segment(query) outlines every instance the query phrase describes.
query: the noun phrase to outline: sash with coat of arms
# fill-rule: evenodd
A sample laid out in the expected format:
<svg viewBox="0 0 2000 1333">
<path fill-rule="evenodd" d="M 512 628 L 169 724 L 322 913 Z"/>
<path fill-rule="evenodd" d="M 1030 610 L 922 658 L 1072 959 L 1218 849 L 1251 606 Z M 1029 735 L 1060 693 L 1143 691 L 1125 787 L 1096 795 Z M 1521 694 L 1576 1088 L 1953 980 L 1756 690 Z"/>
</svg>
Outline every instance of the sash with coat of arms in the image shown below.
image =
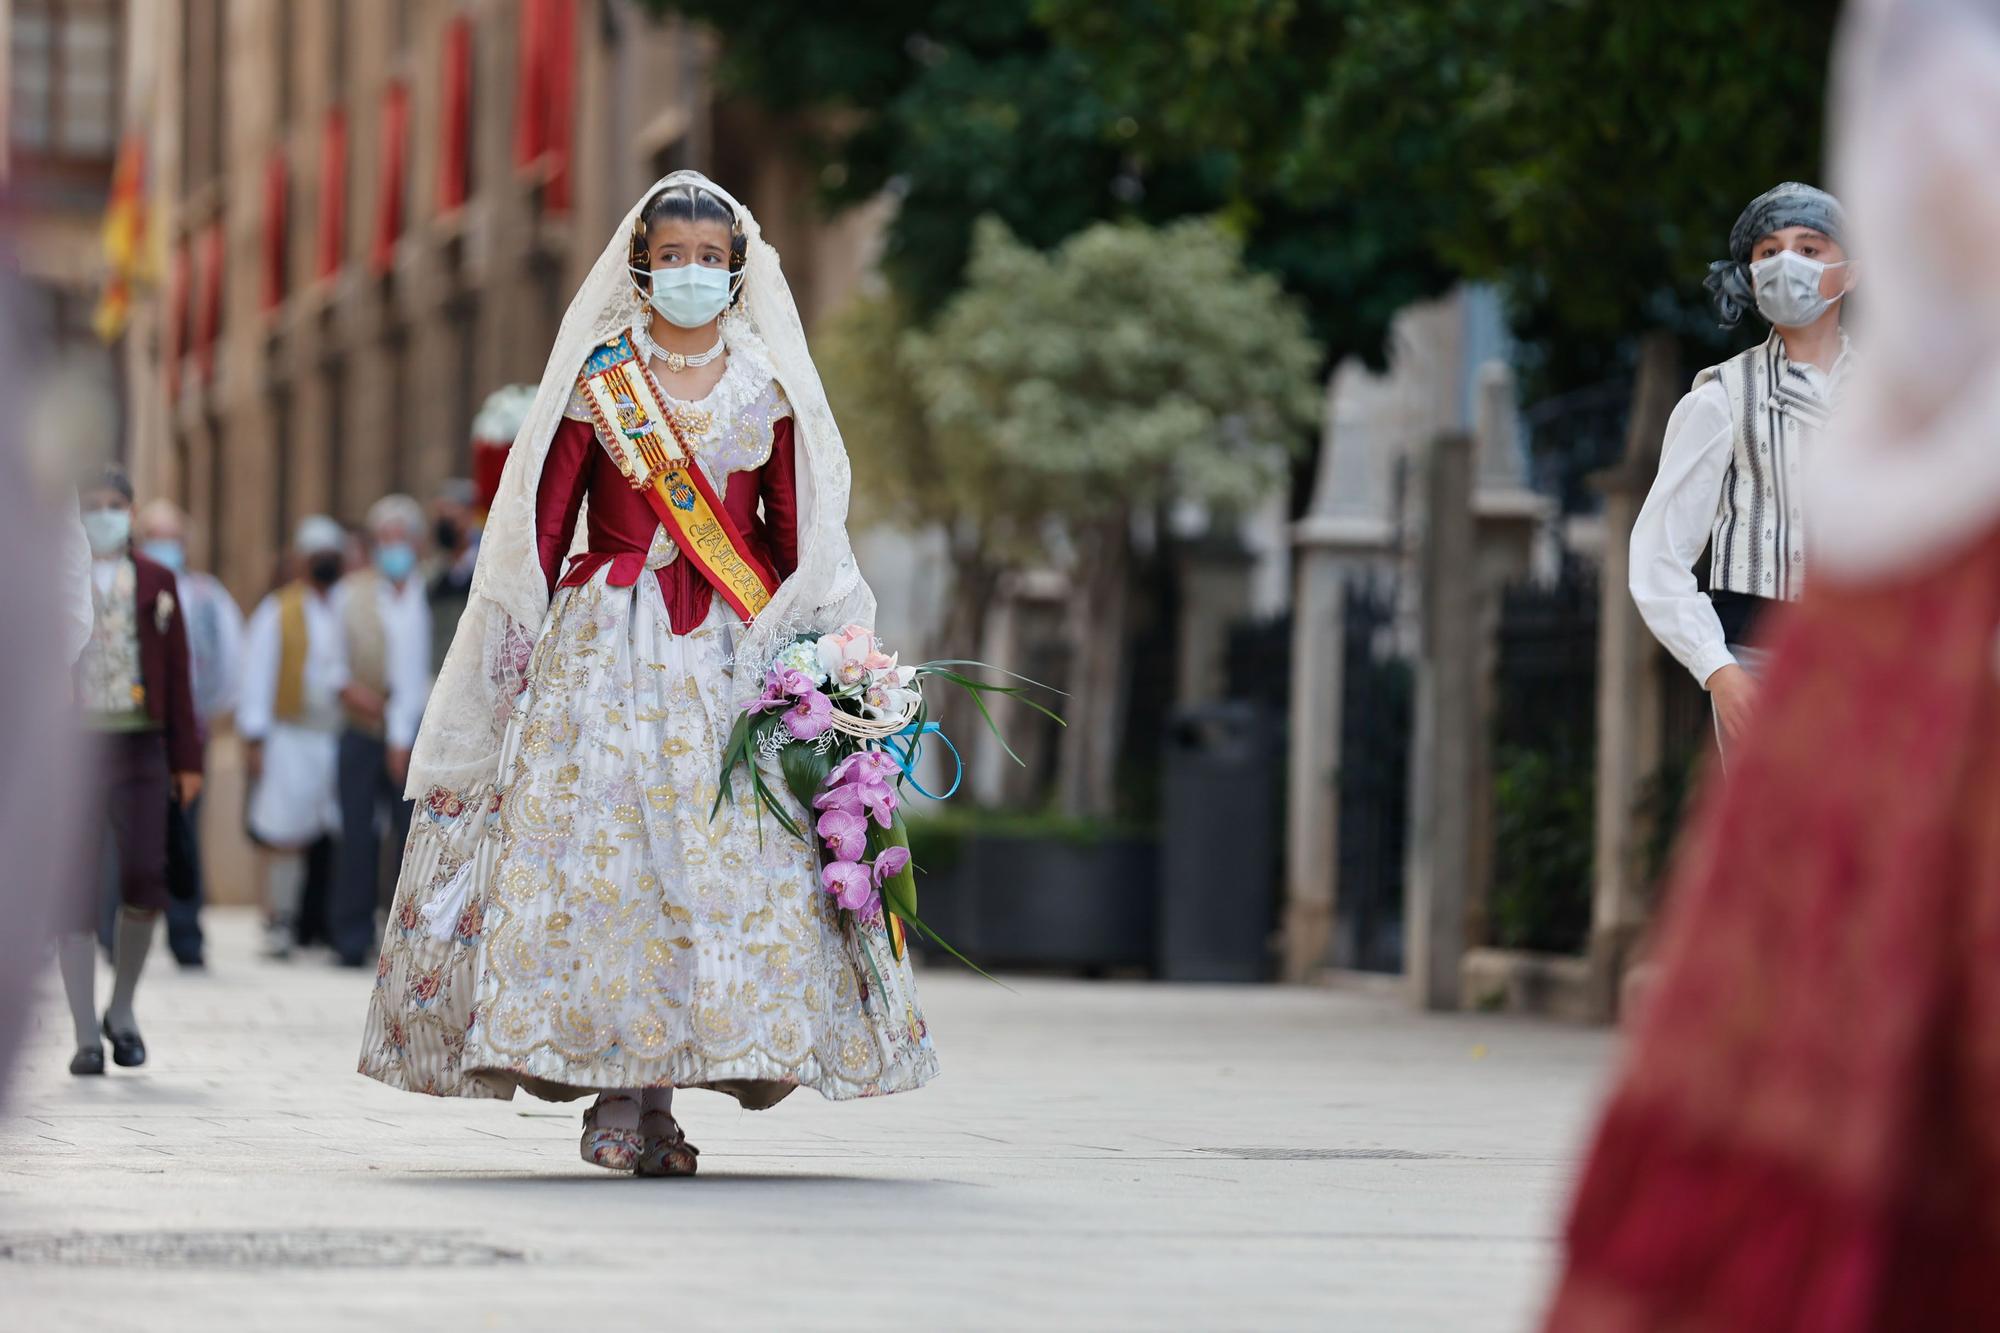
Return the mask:
<svg viewBox="0 0 2000 1333">
<path fill-rule="evenodd" d="M 691 454 L 629 332 L 601 345 L 587 360 L 578 382 L 604 444 L 628 482 L 641 493 L 686 558 L 695 564 L 742 620 L 749 621 L 769 603 L 779 582 L 775 571 L 751 547 Z"/>
</svg>

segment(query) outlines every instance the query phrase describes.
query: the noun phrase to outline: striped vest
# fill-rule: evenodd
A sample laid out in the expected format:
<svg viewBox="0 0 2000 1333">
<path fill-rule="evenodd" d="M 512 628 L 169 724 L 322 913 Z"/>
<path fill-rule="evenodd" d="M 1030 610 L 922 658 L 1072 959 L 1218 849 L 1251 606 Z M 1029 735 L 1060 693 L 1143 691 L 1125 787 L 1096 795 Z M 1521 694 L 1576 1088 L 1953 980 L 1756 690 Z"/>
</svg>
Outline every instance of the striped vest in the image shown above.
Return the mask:
<svg viewBox="0 0 2000 1333">
<path fill-rule="evenodd" d="M 1802 504 L 1801 466 L 1828 420 L 1830 407 L 1803 369 L 1791 364 L 1775 331 L 1766 342 L 1696 376 L 1695 387 L 1719 379 L 1728 399 L 1734 432 L 1732 461 L 1726 473 L 1711 538 L 1710 589 L 1778 600 L 1795 600 L 1804 589 L 1807 543 Z"/>
</svg>

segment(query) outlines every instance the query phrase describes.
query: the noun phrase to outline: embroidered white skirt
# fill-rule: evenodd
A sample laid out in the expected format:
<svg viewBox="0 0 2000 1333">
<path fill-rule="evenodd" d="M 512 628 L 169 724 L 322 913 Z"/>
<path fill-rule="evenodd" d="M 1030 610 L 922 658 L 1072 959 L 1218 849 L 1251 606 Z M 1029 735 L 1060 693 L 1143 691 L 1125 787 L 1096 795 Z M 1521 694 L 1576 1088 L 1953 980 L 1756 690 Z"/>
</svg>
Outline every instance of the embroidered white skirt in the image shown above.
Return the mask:
<svg viewBox="0 0 2000 1333">
<path fill-rule="evenodd" d="M 361 1071 L 405 1089 L 446 1095 L 509 1096 L 515 1087 L 558 1100 L 593 1090 L 664 1085 L 715 1088 L 759 1108 L 804 1085 L 834 1100 L 909 1090 L 937 1072 L 907 962 L 895 960 L 882 930 L 845 929 L 817 880 L 816 852 L 755 811 L 744 780 L 713 818 L 722 750 L 741 703 L 729 665 L 730 618 L 720 604 L 697 632 L 675 636 L 654 579 L 615 589 L 598 578 L 557 594 L 503 748 L 498 792 L 469 798 L 437 791 L 418 806 L 370 1010 Z"/>
</svg>

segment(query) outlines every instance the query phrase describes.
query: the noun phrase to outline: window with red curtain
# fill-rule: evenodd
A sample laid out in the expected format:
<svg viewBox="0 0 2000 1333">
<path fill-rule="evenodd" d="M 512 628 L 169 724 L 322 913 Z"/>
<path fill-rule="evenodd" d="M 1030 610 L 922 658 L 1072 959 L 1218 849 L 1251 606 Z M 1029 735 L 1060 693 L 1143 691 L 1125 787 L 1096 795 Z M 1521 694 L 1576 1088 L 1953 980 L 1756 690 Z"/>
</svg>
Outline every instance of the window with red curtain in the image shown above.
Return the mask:
<svg viewBox="0 0 2000 1333">
<path fill-rule="evenodd" d="M 223 268 L 225 259 L 224 226 L 218 218 L 208 223 L 201 236 L 200 272 L 201 292 L 195 320 L 195 355 L 199 372 L 204 384 L 213 380 L 222 309 Z"/>
<path fill-rule="evenodd" d="M 262 305 L 265 312 L 274 312 L 282 306 L 287 294 L 289 239 L 287 230 L 288 168 L 285 150 L 281 147 L 273 150 L 267 160 L 264 179 L 262 255 L 263 284 Z"/>
<path fill-rule="evenodd" d="M 185 352 L 188 305 L 191 283 L 191 254 L 188 242 L 184 239 L 174 246 L 170 268 L 165 327 L 163 331 L 163 359 L 167 395 L 170 403 L 179 397 L 181 362 Z"/>
<path fill-rule="evenodd" d="M 323 279 L 337 274 L 342 265 L 345 247 L 347 128 L 345 109 L 337 104 L 328 111 L 322 133 L 318 210 L 318 244 L 316 275 Z"/>
<path fill-rule="evenodd" d="M 378 275 L 387 274 L 393 266 L 395 248 L 403 227 L 409 105 L 408 87 L 402 79 L 390 81 L 384 91 L 381 119 L 380 170 L 375 225 L 371 248 L 371 269 Z"/>
<path fill-rule="evenodd" d="M 462 13 L 449 21 L 444 34 L 442 84 L 440 173 L 437 190 L 437 210 L 447 214 L 463 206 L 469 194 L 470 174 L 473 21 Z"/>
<path fill-rule="evenodd" d="M 516 163 L 520 168 L 538 170 L 543 184 L 543 207 L 550 212 L 566 212 L 570 204 L 571 137 L 573 133 L 575 0 L 524 0 L 520 12 L 520 96 L 516 132 Z"/>
</svg>

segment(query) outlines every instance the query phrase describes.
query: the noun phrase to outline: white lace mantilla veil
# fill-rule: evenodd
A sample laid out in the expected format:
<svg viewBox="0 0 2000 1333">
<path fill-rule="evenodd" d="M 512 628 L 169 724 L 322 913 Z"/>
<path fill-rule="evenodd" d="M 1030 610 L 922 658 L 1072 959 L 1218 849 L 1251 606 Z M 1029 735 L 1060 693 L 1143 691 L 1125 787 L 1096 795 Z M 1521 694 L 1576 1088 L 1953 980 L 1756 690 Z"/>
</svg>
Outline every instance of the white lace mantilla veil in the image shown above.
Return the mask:
<svg viewBox="0 0 2000 1333">
<path fill-rule="evenodd" d="M 1848 6 L 1837 50 L 1832 106 L 1837 191 L 1847 205 L 1860 278 L 1857 346 L 1863 356 L 1809 480 L 1815 566 L 1848 580 L 1897 576 L 1953 553 L 2000 523 L 2000 196 L 2000 3 L 1995 0 L 1858 0 Z"/>
<path fill-rule="evenodd" d="M 583 363 L 591 351 L 632 325 L 641 309 L 629 268 L 632 231 L 648 202 L 663 189 L 690 184 L 710 192 L 732 208 L 746 243 L 740 302 L 722 322 L 731 347 L 767 359 L 793 410 L 798 494 L 798 566 L 755 620 L 736 635 L 735 660 L 739 679 L 760 680 L 768 661 L 797 632 L 823 632 L 851 622 L 873 623 L 876 602 L 854 559 L 846 529 L 851 469 L 778 257 L 750 211 L 700 173 L 683 169 L 657 181 L 624 218 L 582 284 L 563 319 L 531 408 L 510 450 L 481 540 L 468 601 L 429 701 L 413 751 L 406 793 L 417 800 L 436 787 L 463 793 L 496 781 L 504 732 L 525 670 L 527 649 L 541 630 L 550 603 L 536 541 L 536 495 L 542 467 Z"/>
</svg>

